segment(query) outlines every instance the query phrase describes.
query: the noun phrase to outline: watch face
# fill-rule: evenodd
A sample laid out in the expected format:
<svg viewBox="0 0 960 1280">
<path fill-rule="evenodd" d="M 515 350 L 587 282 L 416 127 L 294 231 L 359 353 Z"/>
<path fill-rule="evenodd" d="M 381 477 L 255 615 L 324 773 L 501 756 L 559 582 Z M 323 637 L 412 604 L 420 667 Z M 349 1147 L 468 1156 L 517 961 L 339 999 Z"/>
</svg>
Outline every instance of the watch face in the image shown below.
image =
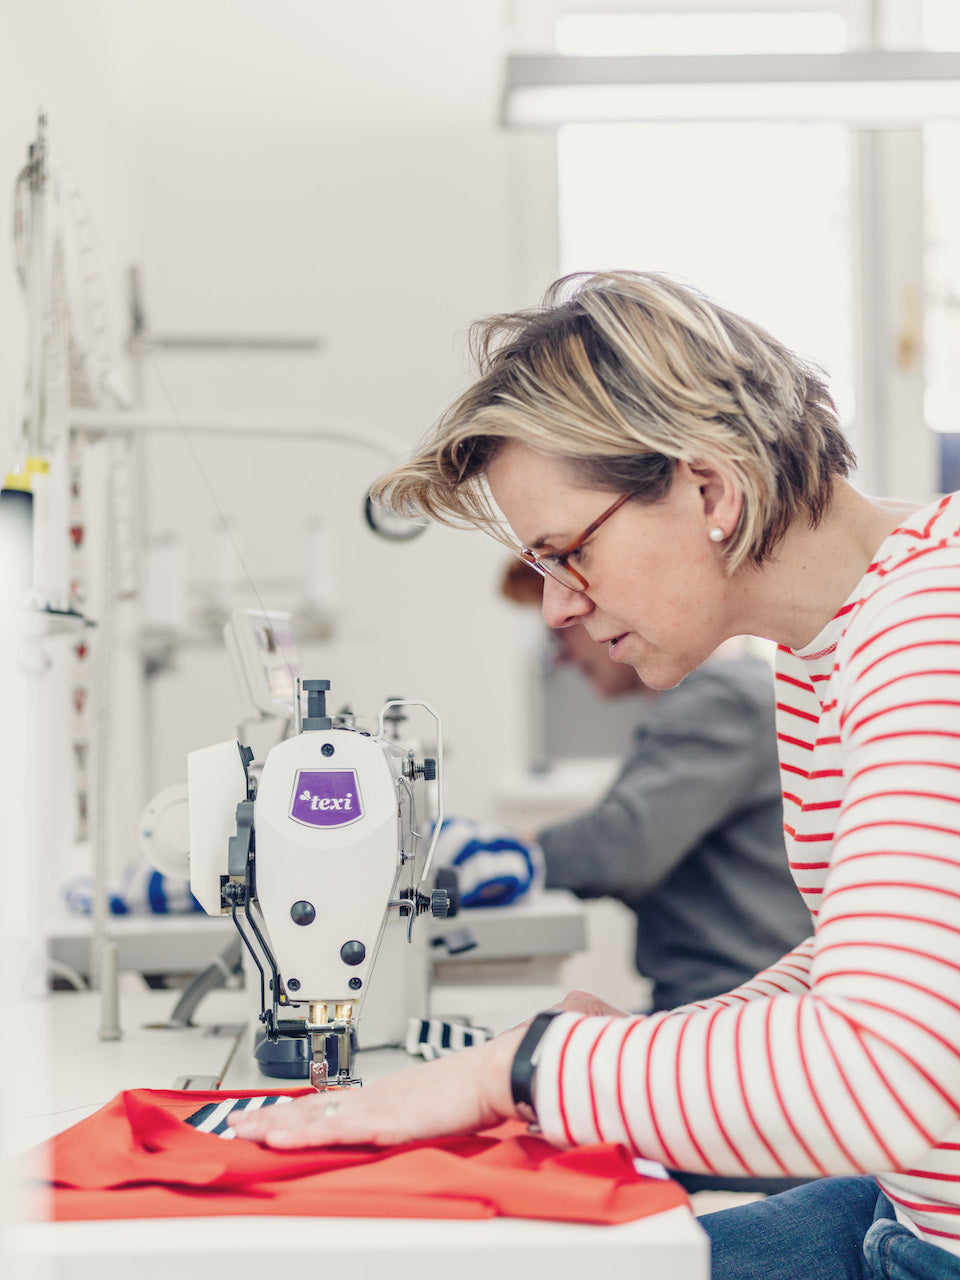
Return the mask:
<svg viewBox="0 0 960 1280">
<path fill-rule="evenodd" d="M 368 495 L 365 500 L 364 514 L 369 527 L 377 534 L 389 540 L 405 541 L 416 537 L 428 527 L 429 521 L 426 517 L 406 517 L 392 512 Z"/>
</svg>

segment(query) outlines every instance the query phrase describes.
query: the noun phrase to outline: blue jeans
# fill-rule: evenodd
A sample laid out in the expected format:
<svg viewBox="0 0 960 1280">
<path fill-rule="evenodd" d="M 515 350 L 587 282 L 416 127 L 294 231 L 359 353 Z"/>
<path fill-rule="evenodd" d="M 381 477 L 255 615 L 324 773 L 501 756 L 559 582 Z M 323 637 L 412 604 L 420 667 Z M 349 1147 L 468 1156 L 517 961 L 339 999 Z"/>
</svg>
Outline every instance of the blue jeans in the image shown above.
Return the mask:
<svg viewBox="0 0 960 1280">
<path fill-rule="evenodd" d="M 960 1258 L 920 1239 L 896 1221 L 892 1205 L 872 1177 L 828 1177 L 747 1205 L 703 1216 L 698 1220 L 711 1239 L 712 1280 L 960 1280 Z"/>
</svg>

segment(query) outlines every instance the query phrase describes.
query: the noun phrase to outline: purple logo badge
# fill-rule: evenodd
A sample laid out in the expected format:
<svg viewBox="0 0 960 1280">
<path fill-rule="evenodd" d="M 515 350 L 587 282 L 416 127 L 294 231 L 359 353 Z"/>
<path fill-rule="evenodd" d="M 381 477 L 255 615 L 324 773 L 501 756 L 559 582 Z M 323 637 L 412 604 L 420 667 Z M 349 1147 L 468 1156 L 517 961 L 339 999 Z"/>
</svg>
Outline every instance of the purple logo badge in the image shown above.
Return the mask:
<svg viewBox="0 0 960 1280">
<path fill-rule="evenodd" d="M 290 814 L 293 820 L 304 825 L 316 827 L 336 827 L 350 824 L 363 816 L 356 770 L 299 770 L 296 776 Z"/>
</svg>

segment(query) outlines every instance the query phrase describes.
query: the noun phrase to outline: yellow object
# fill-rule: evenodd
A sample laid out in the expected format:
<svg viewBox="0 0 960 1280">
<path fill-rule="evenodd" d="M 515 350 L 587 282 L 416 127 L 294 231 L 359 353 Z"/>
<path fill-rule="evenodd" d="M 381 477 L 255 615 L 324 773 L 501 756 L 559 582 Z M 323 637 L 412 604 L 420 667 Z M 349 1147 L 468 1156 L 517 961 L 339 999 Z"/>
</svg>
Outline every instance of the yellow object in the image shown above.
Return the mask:
<svg viewBox="0 0 960 1280">
<path fill-rule="evenodd" d="M 4 483 L 4 488 L 26 491 L 32 491 L 32 476 L 37 475 L 45 475 L 49 473 L 49 464 L 46 459 L 36 456 L 32 456 L 27 458 L 22 469 L 7 473 Z"/>
</svg>

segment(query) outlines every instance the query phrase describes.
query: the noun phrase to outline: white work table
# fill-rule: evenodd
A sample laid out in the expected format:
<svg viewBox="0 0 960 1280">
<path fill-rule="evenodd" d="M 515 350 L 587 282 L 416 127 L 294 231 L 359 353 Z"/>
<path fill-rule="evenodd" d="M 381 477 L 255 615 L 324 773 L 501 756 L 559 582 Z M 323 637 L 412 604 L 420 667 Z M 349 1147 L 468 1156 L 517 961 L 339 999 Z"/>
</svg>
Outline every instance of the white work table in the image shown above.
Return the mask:
<svg viewBox="0 0 960 1280">
<path fill-rule="evenodd" d="M 79 1280 L 163 1280 L 262 1279 L 265 1270 L 305 1267 L 347 1272 L 356 1280 L 449 1280 L 488 1280 L 491 1272 L 506 1280 L 547 1272 L 555 1280 L 581 1280 L 586 1271 L 600 1271 L 609 1280 L 647 1275 L 662 1280 L 707 1280 L 709 1269 L 707 1239 L 688 1209 L 679 1208 L 624 1225 L 595 1226 L 500 1218 L 489 1220 L 431 1220 L 244 1217 L 24 1223 L 13 1228 L 11 1244 L 23 1275 Z M 121 1040 L 99 1041 L 99 998 L 89 993 L 57 993 L 31 1006 L 30 1015 L 55 1055 L 56 1069 L 43 1096 L 43 1106 L 24 1119 L 22 1140 L 30 1146 L 73 1124 L 128 1088 L 212 1087 L 210 1076 L 227 1088 L 283 1088 L 299 1082 L 269 1081 L 257 1072 L 251 1058 L 246 996 L 238 991 L 213 991 L 198 1008 L 196 1026 L 183 1030 L 159 1029 L 176 1001 L 175 991 L 120 994 Z M 401 1050 L 368 1050 L 358 1057 L 360 1075 L 370 1081 L 411 1061 Z"/>
<path fill-rule="evenodd" d="M 438 939 L 452 931 L 467 930 L 476 938 L 476 949 L 450 957 L 442 946 L 432 948 L 433 963 L 454 975 L 481 974 L 479 966 L 494 965 L 498 983 L 506 976 L 509 981 L 556 980 L 560 964 L 586 945 L 583 905 L 568 891 L 548 890 L 504 908 L 467 908 L 450 920 L 423 920 L 428 937 Z M 237 935 L 228 916 L 213 918 L 198 912 L 184 915 L 121 915 L 108 917 L 106 935 L 118 946 L 118 968 L 146 973 L 170 973 L 172 955 L 182 972 L 196 972 Z M 85 976 L 90 970 L 91 918 L 59 909 L 46 924 L 50 957 Z"/>
</svg>

